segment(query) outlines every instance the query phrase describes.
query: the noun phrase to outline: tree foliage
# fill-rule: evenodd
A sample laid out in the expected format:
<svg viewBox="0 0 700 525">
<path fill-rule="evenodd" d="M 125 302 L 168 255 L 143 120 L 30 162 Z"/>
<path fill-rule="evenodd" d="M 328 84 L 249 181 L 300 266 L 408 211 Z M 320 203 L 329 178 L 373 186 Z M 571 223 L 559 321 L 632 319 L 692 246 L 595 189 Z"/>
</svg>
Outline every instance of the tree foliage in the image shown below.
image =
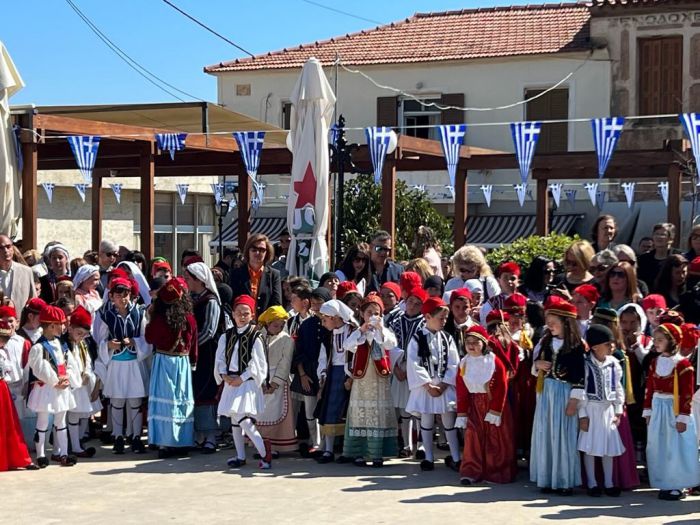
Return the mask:
<svg viewBox="0 0 700 525">
<path fill-rule="evenodd" d="M 557 262 L 562 260 L 566 250 L 574 240 L 578 240 L 578 236 L 570 237 L 563 234 L 553 233 L 545 237 L 534 235 L 524 238 L 520 238 L 508 245 L 503 245 L 487 254 L 487 261 L 492 268 L 496 267 L 504 261 L 514 261 L 518 263 L 523 271 L 526 271 L 532 261 L 536 256 L 541 255 Z"/>
<path fill-rule="evenodd" d="M 442 216 L 434 207 L 428 196 L 422 191 L 410 187 L 403 181 L 397 179 L 395 196 L 396 202 L 396 233 L 394 244 L 397 260 L 407 260 L 411 258 L 412 246 L 417 229 L 422 225 L 431 227 L 439 241 L 443 253 L 451 254 L 453 250 L 453 234 L 451 221 Z M 374 231 L 381 229 L 381 186 L 374 183 L 372 175 L 360 175 L 344 183 L 344 218 L 343 222 L 344 250 L 356 243 L 367 242 Z"/>
</svg>

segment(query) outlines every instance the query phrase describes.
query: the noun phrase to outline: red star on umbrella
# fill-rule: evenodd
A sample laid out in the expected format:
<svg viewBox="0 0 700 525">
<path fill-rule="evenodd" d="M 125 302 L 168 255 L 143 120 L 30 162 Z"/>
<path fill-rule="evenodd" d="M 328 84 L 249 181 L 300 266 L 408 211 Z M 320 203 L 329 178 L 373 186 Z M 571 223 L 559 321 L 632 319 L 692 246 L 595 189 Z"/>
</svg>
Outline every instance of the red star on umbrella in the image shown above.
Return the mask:
<svg viewBox="0 0 700 525">
<path fill-rule="evenodd" d="M 295 208 L 299 209 L 305 206 L 306 204 L 315 205 L 316 189 L 316 179 L 310 162 L 309 162 L 302 180 L 293 183 L 295 193 L 297 193 L 297 199 Z"/>
</svg>

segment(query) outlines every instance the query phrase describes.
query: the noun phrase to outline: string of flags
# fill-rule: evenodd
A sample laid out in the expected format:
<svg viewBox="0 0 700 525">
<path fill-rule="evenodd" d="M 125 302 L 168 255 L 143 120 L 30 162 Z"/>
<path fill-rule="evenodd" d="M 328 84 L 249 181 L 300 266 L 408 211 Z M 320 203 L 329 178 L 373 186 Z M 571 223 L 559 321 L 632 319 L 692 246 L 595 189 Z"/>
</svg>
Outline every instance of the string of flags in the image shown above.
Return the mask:
<svg viewBox="0 0 700 525">
<path fill-rule="evenodd" d="M 159 133 L 155 135 L 158 148 L 160 152 L 168 151 L 172 160 L 174 160 L 176 150 L 177 151 L 181 151 L 185 149 L 185 144 L 187 133 Z"/>
<path fill-rule="evenodd" d="M 113 183 L 109 185 L 112 189 L 116 200 L 119 205 L 121 202 L 121 190 L 123 186 L 121 183 Z"/>
</svg>

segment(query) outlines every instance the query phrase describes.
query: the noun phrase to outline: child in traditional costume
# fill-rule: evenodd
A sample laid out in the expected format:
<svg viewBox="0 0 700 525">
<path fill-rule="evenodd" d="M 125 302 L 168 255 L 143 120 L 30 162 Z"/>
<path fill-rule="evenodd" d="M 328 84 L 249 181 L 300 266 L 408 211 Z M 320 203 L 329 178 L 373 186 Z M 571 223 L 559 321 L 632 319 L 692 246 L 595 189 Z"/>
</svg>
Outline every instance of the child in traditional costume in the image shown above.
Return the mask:
<svg viewBox="0 0 700 525">
<path fill-rule="evenodd" d="M 577 320 L 579 325 L 581 336 L 584 337 L 587 329 L 591 322 L 591 318 L 596 305 L 600 297 L 600 292 L 593 284 L 583 284 L 573 289 L 572 302 L 577 309 Z"/>
<path fill-rule="evenodd" d="M 244 435 L 251 439 L 261 458 L 259 464 L 260 469 L 270 469 L 272 461 L 270 443 L 265 441 L 256 427 L 256 420 L 264 412 L 264 396 L 262 388 L 268 374 L 263 338 L 253 323 L 255 301 L 251 296 L 243 294 L 236 298 L 233 305 L 233 311 L 235 326 L 220 337 L 217 348 L 214 374 L 217 384 L 224 383 L 217 411 L 220 416 L 230 416 L 236 455 L 227 461 L 229 468 L 239 468 L 246 464 L 246 457 Z"/>
<path fill-rule="evenodd" d="M 679 326 L 664 322 L 653 331 L 654 346 L 659 354 L 651 363 L 647 379 L 643 414 L 648 424 L 648 432 L 646 453 L 650 487 L 660 489 L 659 499 L 668 500 L 678 500 L 684 497 L 683 489 L 700 486 L 700 463 L 698 457 L 698 445 L 694 421 L 691 411 L 691 402 L 694 391 L 695 374 L 691 363 L 678 352 L 682 341 L 682 332 Z"/>
<path fill-rule="evenodd" d="M 507 483 L 513 481 L 517 472 L 511 413 L 507 401 L 508 382 L 506 368 L 502 361 L 492 352 L 488 334 L 483 327 L 476 325 L 466 330 L 465 335 L 466 355 L 462 358 L 456 383 L 457 411 L 456 427 L 465 429 L 463 453 L 459 471 L 462 485 L 470 485 L 481 480 L 498 483 Z"/>
<path fill-rule="evenodd" d="M 150 444 L 158 446 L 160 458 L 186 454 L 189 447 L 194 446 L 194 400 L 191 368 L 197 363 L 197 325 L 192 310 L 192 305 L 185 283 L 180 278 L 171 278 L 159 289 L 156 297 L 149 308 L 150 319 L 144 334 L 146 342 L 153 345 L 155 355 L 150 380 L 148 406 L 148 436 Z"/>
<path fill-rule="evenodd" d="M 388 280 L 386 283 L 382 284 L 379 293 L 384 305 L 384 310 L 383 314 L 384 318 L 384 326 L 390 327 L 394 321 L 403 311 L 399 306 L 399 302 L 401 299 L 401 289 L 399 285 Z"/>
<path fill-rule="evenodd" d="M 37 413 L 36 434 L 35 438 L 38 467 L 45 468 L 49 463 L 45 453 L 45 445 L 49 422 L 49 416 L 53 415 L 55 434 L 55 452 L 51 457 L 65 467 L 73 466 L 77 461 L 76 457 L 68 454 L 68 435 L 66 418 L 67 412 L 75 407 L 75 401 L 70 389 L 72 384 L 75 388 L 81 384 L 74 376 L 77 368 L 67 347 L 60 339 L 66 319 L 60 308 L 48 305 L 41 312 L 42 336 L 30 351 L 29 358 L 31 389 L 28 399 L 28 407 Z"/>
<path fill-rule="evenodd" d="M 584 453 L 584 463 L 588 487 L 588 496 L 599 497 L 603 494 L 603 489 L 598 485 L 595 469 L 595 457 L 601 458 L 604 477 L 604 490 L 606 495 L 616 497 L 620 495 L 621 489 L 613 483 L 613 458 L 621 456 L 625 450 L 618 428 L 624 407 L 625 394 L 622 382 L 623 371 L 618 361 L 612 354 L 616 345 L 614 334 L 608 327 L 598 324 L 590 324 L 587 329 L 586 340 L 590 350 L 585 359 L 584 399 L 580 402 L 578 410 L 580 430 L 577 449 Z"/>
<path fill-rule="evenodd" d="M 263 329 L 262 333 L 265 344 L 268 367 L 268 377 L 263 387 L 265 406 L 264 412 L 259 416 L 257 426 L 263 438 L 269 440 L 273 453 L 273 457 L 280 452 L 289 452 L 297 449 L 298 443 L 295 434 L 295 420 L 292 408 L 289 388 L 291 363 L 294 350 L 294 344 L 291 336 L 284 330 L 289 314 L 280 306 L 272 306 L 263 312 L 258 319 L 258 323 Z"/>
<path fill-rule="evenodd" d="M 425 459 L 420 462 L 421 470 L 426 471 L 434 470 L 433 437 L 435 415 L 440 415 L 451 454 L 445 458 L 446 465 L 453 470 L 459 470 L 459 447 L 457 431 L 454 425 L 456 417 L 456 400 L 455 387 L 459 358 L 454 341 L 450 335 L 443 331 L 450 310 L 441 298 L 432 297 L 425 300 L 422 307 L 422 312 L 425 317 L 425 324 L 410 341 L 407 352 L 407 372 L 410 394 L 406 411 L 420 418 L 421 434 L 425 451 Z"/>
<path fill-rule="evenodd" d="M 340 301 L 333 299 L 323 304 L 320 309 L 321 318 L 323 325 L 331 334 L 330 346 L 323 349 L 319 360 L 318 373 L 322 389 L 316 413 L 323 438 L 323 454 L 316 459 L 321 463 L 327 463 L 333 460 L 335 436 L 344 436 L 349 394 L 353 381 L 344 346 L 346 340 L 357 327 L 357 323 L 350 308 Z"/>
<path fill-rule="evenodd" d="M 469 328 L 477 323 L 470 316 L 472 301 L 472 294 L 467 288 L 459 288 L 449 292 L 449 303 L 450 313 L 445 327 L 445 331 L 452 336 L 455 342 L 460 359 L 466 355 L 466 350 L 464 344 L 464 332 Z"/>
<path fill-rule="evenodd" d="M 532 434 L 530 468 L 530 478 L 545 494 L 556 490 L 558 494 L 566 496 L 573 494 L 573 488 L 581 484 L 580 457 L 577 449 L 578 429 L 577 410 L 579 401 L 583 399 L 584 364 L 585 348 L 580 335 L 576 309 L 574 305 L 556 296 L 550 296 L 545 306 L 546 321 L 548 330 L 535 348 L 532 374 L 538 377 L 537 386 L 538 395 Z"/>
<path fill-rule="evenodd" d="M 344 442 L 343 456 L 354 459 L 356 465 L 364 465 L 366 459 L 372 460 L 372 467 L 382 467 L 384 457 L 395 456 L 398 452 L 398 427 L 390 388 L 391 362 L 389 352 L 396 348 L 396 340 L 394 334 L 383 325 L 382 316 L 384 306 L 378 294 L 372 292 L 363 301 L 360 307 L 363 324 L 345 340 L 344 349 L 352 354 L 351 365 L 353 384 L 349 401 Z"/>
<path fill-rule="evenodd" d="M 67 420 L 72 453 L 79 458 L 89 458 L 94 456 L 96 451 L 94 447 L 82 448 L 81 438 L 86 432 L 89 419 L 92 415 L 100 412 L 102 407 L 96 387 L 97 379 L 94 373 L 88 345 L 88 339 L 92 325 L 92 314 L 82 306 L 78 306 L 71 316 L 67 332 L 61 338 L 62 342 L 66 344 L 72 356 L 77 368 L 75 372 L 80 381 L 80 386 L 71 390 L 77 406 L 68 411 Z"/>
</svg>

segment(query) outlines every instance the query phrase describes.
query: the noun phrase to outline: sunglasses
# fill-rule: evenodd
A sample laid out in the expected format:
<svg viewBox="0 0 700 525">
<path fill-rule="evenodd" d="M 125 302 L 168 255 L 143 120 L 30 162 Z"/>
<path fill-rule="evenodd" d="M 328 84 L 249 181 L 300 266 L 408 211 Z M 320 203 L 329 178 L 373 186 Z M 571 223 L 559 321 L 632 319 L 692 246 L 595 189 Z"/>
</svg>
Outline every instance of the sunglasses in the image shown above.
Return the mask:
<svg viewBox="0 0 700 525">
<path fill-rule="evenodd" d="M 609 277 L 611 278 L 615 277 L 620 278 L 625 278 L 626 276 L 625 272 L 616 270 L 612 270 L 614 271 L 609 272 Z"/>
<path fill-rule="evenodd" d="M 110 252 L 105 254 L 109 257 L 113 257 L 115 258 L 119 256 L 118 252 Z"/>
<path fill-rule="evenodd" d="M 374 249 L 375 252 L 380 253 L 389 253 L 391 250 L 392 249 L 387 247 L 381 246 L 375 246 Z"/>
<path fill-rule="evenodd" d="M 263 254 L 267 252 L 267 248 L 263 247 L 251 247 L 250 250 L 252 252 L 259 253 Z"/>
<path fill-rule="evenodd" d="M 609 268 L 609 266 L 608 265 L 604 265 L 600 264 L 602 265 L 593 266 L 589 267 L 589 270 L 593 272 L 603 272 Z"/>
<path fill-rule="evenodd" d="M 555 274 L 556 272 L 556 270 L 554 269 L 546 269 L 544 272 L 544 273 L 549 274 Z"/>
<path fill-rule="evenodd" d="M 474 268 L 468 268 L 464 267 L 466 268 L 459 268 L 459 272 L 462 273 L 475 273 L 477 270 Z"/>
</svg>

